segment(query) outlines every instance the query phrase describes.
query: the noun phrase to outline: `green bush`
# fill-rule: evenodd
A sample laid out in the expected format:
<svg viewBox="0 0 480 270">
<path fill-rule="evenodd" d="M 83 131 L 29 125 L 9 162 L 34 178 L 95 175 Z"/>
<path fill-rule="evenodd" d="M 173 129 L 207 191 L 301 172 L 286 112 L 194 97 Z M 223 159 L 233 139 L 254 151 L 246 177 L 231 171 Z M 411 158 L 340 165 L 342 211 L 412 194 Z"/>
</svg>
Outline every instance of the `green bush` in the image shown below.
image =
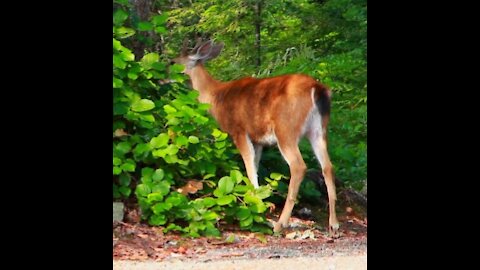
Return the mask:
<svg viewBox="0 0 480 270">
<path fill-rule="evenodd" d="M 271 187 L 265 186 L 255 190 L 246 177 L 241 174 L 233 156 L 238 154 L 227 134 L 220 131 L 216 123 L 208 114 L 209 105 L 197 103 L 198 92 L 189 90 L 181 83 L 186 79 L 180 72 L 184 67 L 176 65 L 170 66 L 168 74 L 166 69 L 167 65 L 161 61 L 162 56 L 153 52 L 146 52 L 139 61 L 135 61 L 135 56 L 127 46 L 130 42 L 130 38 L 140 31 L 164 31 L 166 18 L 154 16 L 150 22 L 137 22 L 133 28 L 126 8 L 118 8 L 113 15 L 113 100 L 114 104 L 113 119 L 113 198 L 118 199 L 125 199 L 135 195 L 141 208 L 142 218 L 152 225 L 163 225 L 166 232 L 172 230 L 182 232 L 191 236 L 210 235 L 219 236 L 218 224 L 220 220 L 239 224 L 240 228 L 263 232 L 270 232 L 264 214 L 270 204 L 262 201 L 271 195 Z M 177 191 L 190 179 L 200 179 L 204 188 L 192 194 L 185 195 Z M 157 84 L 157 80 L 174 79 L 177 83 Z"/>
</svg>

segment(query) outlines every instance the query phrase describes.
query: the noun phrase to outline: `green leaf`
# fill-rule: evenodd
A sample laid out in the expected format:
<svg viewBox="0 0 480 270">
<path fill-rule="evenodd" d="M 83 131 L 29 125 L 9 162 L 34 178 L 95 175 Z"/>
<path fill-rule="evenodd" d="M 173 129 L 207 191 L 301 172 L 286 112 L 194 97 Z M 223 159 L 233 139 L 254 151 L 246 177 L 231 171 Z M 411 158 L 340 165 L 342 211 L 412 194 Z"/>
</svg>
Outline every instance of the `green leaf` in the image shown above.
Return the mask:
<svg viewBox="0 0 480 270">
<path fill-rule="evenodd" d="M 163 179 L 165 174 L 163 169 L 159 168 L 159 170 L 158 168 L 152 176 L 152 179 L 156 181 L 159 181 Z"/>
<path fill-rule="evenodd" d="M 155 26 L 155 32 L 158 34 L 162 34 L 167 33 L 167 29 L 165 27 L 161 26 L 157 26 L 156 28 Z"/>
<path fill-rule="evenodd" d="M 113 77 L 113 88 L 121 88 L 123 85 L 123 81 L 117 78 Z"/>
<path fill-rule="evenodd" d="M 169 114 L 177 112 L 177 109 L 176 109 L 172 106 L 168 104 L 163 106 L 164 110 L 167 114 Z"/>
<path fill-rule="evenodd" d="M 129 197 L 131 193 L 131 189 L 128 187 L 126 186 L 122 186 L 118 188 L 118 190 L 120 193 L 126 197 Z"/>
<path fill-rule="evenodd" d="M 168 13 L 166 12 L 162 13 L 164 14 L 153 16 L 152 21 L 155 25 L 161 25 L 165 23 L 168 19 Z"/>
<path fill-rule="evenodd" d="M 116 25 L 121 25 L 128 17 L 128 13 L 125 11 L 121 9 L 117 9 L 113 14 L 113 23 Z"/>
<path fill-rule="evenodd" d="M 138 23 L 137 29 L 141 31 L 149 31 L 153 29 L 153 24 L 147 21 L 143 21 Z"/>
<path fill-rule="evenodd" d="M 156 107 L 155 106 L 154 102 L 148 99 L 141 99 L 136 102 L 132 104 L 131 109 L 132 111 L 139 112 L 147 111 L 152 109 Z"/>
<path fill-rule="evenodd" d="M 185 67 L 184 65 L 180 64 L 174 64 L 170 66 L 169 69 L 171 73 L 180 73 L 184 71 Z"/>
<path fill-rule="evenodd" d="M 171 156 L 176 155 L 178 153 L 179 149 L 179 147 L 177 145 L 171 144 L 169 145 L 168 145 L 166 149 L 166 153 Z"/>
<path fill-rule="evenodd" d="M 266 221 L 264 217 L 259 215 L 253 215 L 253 217 L 254 221 L 258 223 L 262 223 Z"/>
<path fill-rule="evenodd" d="M 166 216 L 164 215 L 152 215 L 149 219 L 149 223 L 150 225 L 154 225 L 159 226 L 157 225 L 162 225 L 166 224 L 167 220 Z"/>
<path fill-rule="evenodd" d="M 142 144 L 137 144 L 137 145 L 133 151 L 134 154 L 136 155 L 140 155 L 144 153 L 149 150 L 150 150 L 150 146 L 149 144 L 141 143 Z"/>
<path fill-rule="evenodd" d="M 199 143 L 199 138 L 195 136 L 189 136 L 188 139 L 189 142 L 193 144 L 195 144 Z"/>
<path fill-rule="evenodd" d="M 114 157 L 113 160 L 113 165 L 116 165 L 117 166 L 121 164 L 122 162 L 120 158 Z"/>
<path fill-rule="evenodd" d="M 155 193 L 151 193 L 147 195 L 147 201 L 150 203 L 159 202 L 163 201 L 163 195 L 158 192 L 153 192 Z"/>
<path fill-rule="evenodd" d="M 244 228 L 250 226 L 253 222 L 253 218 L 251 215 L 246 218 L 247 219 L 242 220 L 239 222 L 240 226 L 240 227 Z"/>
<path fill-rule="evenodd" d="M 170 184 L 168 182 L 164 181 L 163 181 L 161 182 L 160 182 L 153 187 L 153 191 L 155 192 L 159 192 L 163 195 L 165 196 L 166 195 L 170 192 Z"/>
<path fill-rule="evenodd" d="M 231 177 L 225 176 L 219 180 L 217 189 L 219 189 L 222 193 L 223 194 L 228 194 L 232 192 L 235 184 Z"/>
<path fill-rule="evenodd" d="M 182 201 L 180 197 L 173 196 L 169 196 L 165 201 L 166 203 L 170 203 L 172 206 L 176 206 L 180 205 Z"/>
<path fill-rule="evenodd" d="M 255 190 L 255 193 L 257 197 L 263 200 L 263 199 L 267 198 L 271 195 L 272 191 L 270 187 L 268 186 L 260 186 L 259 188 Z"/>
<path fill-rule="evenodd" d="M 236 212 L 236 217 L 240 220 L 244 220 L 250 216 L 251 216 L 251 212 L 249 208 L 241 206 L 243 207 L 238 208 L 240 209 Z"/>
<path fill-rule="evenodd" d="M 153 148 L 159 148 L 163 147 L 167 145 L 169 140 L 169 137 L 167 133 L 161 133 L 156 137 L 152 138 L 150 142 L 150 146 Z"/>
<path fill-rule="evenodd" d="M 249 204 L 259 204 L 263 203 L 261 199 L 256 196 L 257 195 L 252 194 L 252 191 L 248 191 L 245 195 L 244 197 L 244 201 Z"/>
<path fill-rule="evenodd" d="M 130 180 L 130 175 L 126 173 L 122 173 L 124 174 L 121 174 L 119 178 L 119 182 L 122 186 L 126 186 L 130 185 L 131 179 Z"/>
<path fill-rule="evenodd" d="M 114 166 L 113 169 L 113 175 L 119 175 L 122 171 L 122 169 L 120 167 L 116 166 Z"/>
<path fill-rule="evenodd" d="M 183 146 L 188 145 L 189 140 L 188 140 L 186 136 L 181 135 L 177 137 L 176 137 L 174 141 L 175 141 L 175 144 L 179 147 Z"/>
<path fill-rule="evenodd" d="M 159 62 L 159 54 L 157 53 L 147 53 L 149 54 L 145 54 L 141 60 L 141 64 L 143 68 L 147 70 L 152 68 L 153 63 Z"/>
<path fill-rule="evenodd" d="M 212 211 L 206 211 L 206 212 L 202 214 L 202 217 L 206 220 L 214 220 L 220 217 L 219 216 L 217 213 L 216 213 Z"/>
<path fill-rule="evenodd" d="M 233 170 L 231 171 L 230 172 L 230 176 L 233 181 L 233 182 L 238 184 L 242 182 L 242 180 L 243 176 L 241 172 L 237 170 Z"/>
<path fill-rule="evenodd" d="M 171 203 L 163 202 L 158 202 L 160 203 L 156 203 L 155 205 L 151 207 L 152 211 L 156 214 L 162 213 L 171 209 L 172 208 L 172 204 Z"/>
<path fill-rule="evenodd" d="M 166 64 L 164 63 L 156 62 L 152 64 L 152 68 L 158 71 L 165 71 L 166 67 Z"/>
<path fill-rule="evenodd" d="M 270 178 L 278 181 L 279 180 L 283 177 L 284 179 L 284 176 L 282 174 L 278 173 L 271 173 L 270 176 Z"/>
<path fill-rule="evenodd" d="M 124 154 L 128 153 L 131 149 L 132 146 L 131 145 L 129 142 L 120 142 L 118 145 L 117 143 L 116 150 L 122 154 Z"/>
<path fill-rule="evenodd" d="M 126 65 L 127 65 L 125 61 L 124 61 L 120 55 L 114 54 L 113 57 L 113 64 L 114 66 L 119 68 L 121 69 L 125 69 Z"/>
<path fill-rule="evenodd" d="M 125 163 L 121 165 L 122 170 L 125 171 L 130 172 L 134 172 L 135 170 L 136 165 L 133 163 Z"/>
<path fill-rule="evenodd" d="M 115 29 L 115 34 L 118 38 L 123 39 L 131 36 L 135 34 L 135 30 L 134 30 L 130 28 L 124 27 L 123 26 Z"/>
<path fill-rule="evenodd" d="M 217 190 L 216 188 L 213 192 L 213 195 L 217 197 L 218 198 L 223 197 L 224 193 L 217 188 Z"/>
<path fill-rule="evenodd" d="M 135 193 L 138 195 L 136 196 L 141 196 L 146 197 L 150 192 L 151 194 L 151 188 L 144 184 L 140 184 L 138 185 L 137 185 Z"/>
<path fill-rule="evenodd" d="M 217 199 L 217 204 L 220 205 L 226 205 L 232 202 L 235 198 L 235 196 L 231 195 L 228 195 L 221 197 Z"/>
<path fill-rule="evenodd" d="M 205 197 L 203 201 L 203 205 L 207 208 L 209 208 L 215 205 L 216 205 L 216 200 L 214 198 L 210 197 Z"/>
<path fill-rule="evenodd" d="M 249 207 L 250 210 L 255 213 L 261 213 L 265 212 L 267 208 L 265 204 L 262 202 L 263 203 L 259 203 L 251 205 Z"/>
</svg>

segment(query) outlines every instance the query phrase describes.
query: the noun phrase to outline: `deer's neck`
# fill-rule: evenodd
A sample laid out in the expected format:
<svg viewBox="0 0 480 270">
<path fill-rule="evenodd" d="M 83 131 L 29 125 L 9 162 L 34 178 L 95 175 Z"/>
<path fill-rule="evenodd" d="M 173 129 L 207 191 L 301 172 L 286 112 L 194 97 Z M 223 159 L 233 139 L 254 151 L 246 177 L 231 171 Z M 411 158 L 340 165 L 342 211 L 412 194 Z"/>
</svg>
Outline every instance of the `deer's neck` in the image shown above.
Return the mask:
<svg viewBox="0 0 480 270">
<path fill-rule="evenodd" d="M 192 88 L 198 90 L 200 94 L 199 97 L 199 102 L 204 103 L 212 104 L 216 91 L 220 87 L 222 83 L 216 80 L 210 75 L 202 64 L 198 64 L 198 65 L 194 67 L 191 71 L 190 76 L 192 83 Z"/>
</svg>

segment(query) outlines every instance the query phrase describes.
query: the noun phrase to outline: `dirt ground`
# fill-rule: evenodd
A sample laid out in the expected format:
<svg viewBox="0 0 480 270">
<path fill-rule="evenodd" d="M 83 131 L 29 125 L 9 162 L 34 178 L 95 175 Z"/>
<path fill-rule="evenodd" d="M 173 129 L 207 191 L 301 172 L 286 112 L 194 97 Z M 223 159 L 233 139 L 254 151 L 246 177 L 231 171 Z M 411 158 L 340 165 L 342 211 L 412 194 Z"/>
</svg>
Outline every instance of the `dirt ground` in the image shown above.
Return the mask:
<svg viewBox="0 0 480 270">
<path fill-rule="evenodd" d="M 145 224 L 137 223 L 113 223 L 113 257 L 114 269 L 267 269 L 294 269 L 300 266 L 316 269 L 366 269 L 367 253 L 367 226 L 366 207 L 352 204 L 353 200 L 345 200 L 343 205 L 339 205 L 338 218 L 341 224 L 339 229 L 340 237 L 334 239 L 328 236 L 325 223 L 328 218 L 313 218 L 295 216 L 290 219 L 289 228 L 284 229 L 280 235 L 266 235 L 239 230 L 233 227 L 220 228 L 222 234 L 221 238 L 206 237 L 194 238 L 183 237 L 172 233 L 164 234 L 161 227 L 151 227 Z M 273 221 L 279 217 L 272 216 Z"/>
</svg>

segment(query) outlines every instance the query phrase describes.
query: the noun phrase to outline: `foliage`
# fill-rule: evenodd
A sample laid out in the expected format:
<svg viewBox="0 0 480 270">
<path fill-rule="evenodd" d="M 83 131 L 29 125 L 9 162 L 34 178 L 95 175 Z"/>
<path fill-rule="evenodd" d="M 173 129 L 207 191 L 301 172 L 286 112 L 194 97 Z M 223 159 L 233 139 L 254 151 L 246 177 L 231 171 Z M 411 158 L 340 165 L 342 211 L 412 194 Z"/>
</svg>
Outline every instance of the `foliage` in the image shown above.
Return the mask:
<svg viewBox="0 0 480 270">
<path fill-rule="evenodd" d="M 270 189 L 266 185 L 256 191 L 247 179 L 240 173 L 233 157 L 237 153 L 227 135 L 219 130 L 214 120 L 207 115 L 209 105 L 197 103 L 198 92 L 189 90 L 181 82 L 186 78 L 180 73 L 184 67 L 174 65 L 167 69 L 159 54 L 154 52 L 147 52 L 139 61 L 135 61 L 135 57 L 130 49 L 124 45 L 139 31 L 148 31 L 155 27 L 161 27 L 165 21 L 154 16 L 150 22 L 137 23 L 134 27 L 128 20 L 128 10 L 120 7 L 115 12 L 113 18 L 113 87 L 114 91 L 113 152 L 113 198 L 127 198 L 131 196 L 133 188 L 142 212 L 142 217 L 152 225 L 166 225 L 165 231 L 173 230 L 182 232 L 191 236 L 208 235 L 218 236 L 219 232 L 216 226 L 220 219 L 238 223 L 242 229 L 266 232 L 271 231 L 266 225 L 264 214 L 269 204 L 262 201 L 270 195 Z M 205 187 L 194 195 L 183 194 L 177 191 L 189 179 L 200 179 Z M 159 80 L 166 80 L 167 76 L 175 80 L 179 83 L 163 84 L 154 83 Z M 217 177 L 226 174 L 230 176 Z"/>
</svg>

